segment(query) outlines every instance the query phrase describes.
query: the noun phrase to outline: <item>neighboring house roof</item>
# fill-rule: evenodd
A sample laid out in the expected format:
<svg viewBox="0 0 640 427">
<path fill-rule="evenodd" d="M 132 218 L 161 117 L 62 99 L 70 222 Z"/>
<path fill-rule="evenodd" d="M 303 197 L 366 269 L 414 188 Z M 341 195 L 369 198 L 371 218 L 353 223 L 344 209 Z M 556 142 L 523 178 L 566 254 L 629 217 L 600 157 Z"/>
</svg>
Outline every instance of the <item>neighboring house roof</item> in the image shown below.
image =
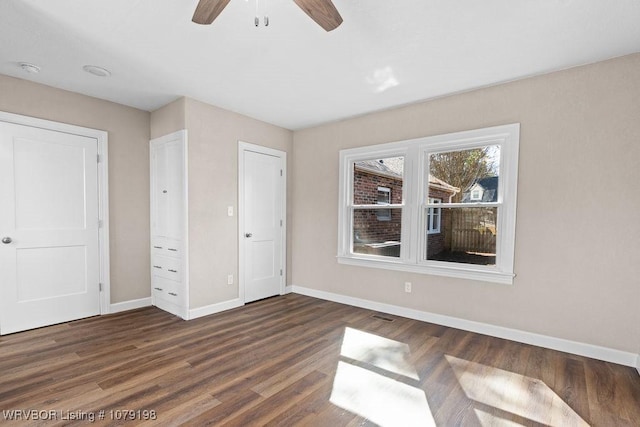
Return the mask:
<svg viewBox="0 0 640 427">
<path fill-rule="evenodd" d="M 485 202 L 496 202 L 498 193 L 498 185 L 499 177 L 487 177 L 478 180 L 465 191 L 462 199 L 462 203 Z M 478 200 L 472 200 L 471 195 L 472 191 L 476 189 L 480 189 L 482 193 L 482 197 Z"/>
<path fill-rule="evenodd" d="M 402 178 L 403 172 L 403 167 L 401 163 L 397 162 L 395 165 L 388 161 L 384 162 L 380 160 L 367 160 L 363 161 L 359 161 L 355 163 L 355 167 L 364 171 L 386 176 L 393 178 Z"/>
<path fill-rule="evenodd" d="M 446 191 L 450 192 L 454 194 L 459 193 L 460 189 L 451 185 L 444 181 L 430 174 L 429 175 L 429 185 L 433 187 L 437 187 Z"/>
<path fill-rule="evenodd" d="M 371 160 L 359 161 L 355 163 L 355 167 L 363 171 L 397 179 L 401 179 L 403 175 L 403 164 L 400 158 L 390 158 L 383 161 L 377 160 Z M 460 189 L 449 184 L 444 181 L 429 174 L 429 185 L 432 187 L 436 187 L 453 194 L 458 193 Z"/>
</svg>

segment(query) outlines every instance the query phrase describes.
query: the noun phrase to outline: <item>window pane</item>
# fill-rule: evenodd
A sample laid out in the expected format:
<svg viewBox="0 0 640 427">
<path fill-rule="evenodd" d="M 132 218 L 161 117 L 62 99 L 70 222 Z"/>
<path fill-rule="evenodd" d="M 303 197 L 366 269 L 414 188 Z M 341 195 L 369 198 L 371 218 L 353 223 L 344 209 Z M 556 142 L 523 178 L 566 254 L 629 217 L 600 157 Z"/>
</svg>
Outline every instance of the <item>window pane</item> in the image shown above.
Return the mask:
<svg viewBox="0 0 640 427">
<path fill-rule="evenodd" d="M 440 233 L 429 233 L 428 229 L 424 231 L 427 236 L 427 248 L 426 259 L 429 260 L 482 265 L 495 265 L 496 261 L 497 207 L 475 207 L 473 208 L 442 208 L 440 214 Z"/>
<path fill-rule="evenodd" d="M 404 157 L 392 157 L 379 159 L 358 161 L 354 163 L 353 175 L 353 203 L 357 205 L 394 204 L 401 204 L 403 199 L 403 187 Z"/>
<path fill-rule="evenodd" d="M 491 145 L 475 149 L 428 154 L 429 174 L 428 178 L 429 190 L 424 199 L 436 197 L 442 199 L 444 203 L 466 203 L 497 202 L 500 167 L 500 146 Z"/>
<path fill-rule="evenodd" d="M 353 213 L 353 253 L 362 254 L 368 254 L 393 257 L 400 257 L 401 231 L 401 224 L 402 208 L 396 208 L 394 209 L 355 209 Z M 391 212 L 388 220 L 382 221 L 378 218 L 379 211 Z"/>
</svg>

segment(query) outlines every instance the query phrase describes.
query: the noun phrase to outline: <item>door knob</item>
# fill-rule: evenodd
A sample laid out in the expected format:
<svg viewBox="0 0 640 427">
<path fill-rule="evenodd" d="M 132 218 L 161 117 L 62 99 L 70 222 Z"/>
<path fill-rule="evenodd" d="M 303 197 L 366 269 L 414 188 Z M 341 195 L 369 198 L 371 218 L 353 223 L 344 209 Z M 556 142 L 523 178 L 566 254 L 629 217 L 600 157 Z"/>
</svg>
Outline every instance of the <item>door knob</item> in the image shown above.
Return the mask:
<svg viewBox="0 0 640 427">
<path fill-rule="evenodd" d="M 12 238 L 10 237 L 3 237 L 2 239 L 2 243 L 6 244 L 10 244 L 12 242 Z"/>
<path fill-rule="evenodd" d="M 246 232 L 245 237 L 248 238 L 252 237 L 252 233 L 247 233 Z"/>
</svg>

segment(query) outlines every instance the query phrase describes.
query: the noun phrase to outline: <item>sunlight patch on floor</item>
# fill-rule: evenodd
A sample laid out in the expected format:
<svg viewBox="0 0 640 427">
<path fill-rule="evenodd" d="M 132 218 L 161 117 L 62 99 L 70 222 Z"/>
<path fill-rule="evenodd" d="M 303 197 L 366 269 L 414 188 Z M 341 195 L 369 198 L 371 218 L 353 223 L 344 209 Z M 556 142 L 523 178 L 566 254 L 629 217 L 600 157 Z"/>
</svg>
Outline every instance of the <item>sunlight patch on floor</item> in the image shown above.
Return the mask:
<svg viewBox="0 0 640 427">
<path fill-rule="evenodd" d="M 502 427 L 521 427 L 523 424 L 518 423 L 514 421 L 504 419 L 497 416 L 478 409 L 473 409 L 479 421 L 481 426 Z"/>
<path fill-rule="evenodd" d="M 526 419 L 554 427 L 570 426 L 589 426 L 576 412 L 542 381 L 504 370 L 447 355 L 445 355 L 467 397 L 480 403 L 517 416 Z M 495 425 L 492 414 L 483 413 L 487 415 L 478 415 L 479 419 L 483 425 Z"/>
<path fill-rule="evenodd" d="M 341 359 L 338 363 L 330 401 L 335 405 L 367 419 L 380 426 L 436 426 L 424 390 L 411 385 L 419 379 L 415 367 L 409 362 L 410 350 L 407 344 L 351 328 L 345 328 L 341 351 Z"/>
<path fill-rule="evenodd" d="M 341 351 L 341 356 L 367 363 L 390 372 L 402 375 L 415 380 L 419 379 L 416 371 L 413 365 L 408 361 L 410 350 L 407 344 L 362 331 L 347 327 L 345 330 Z"/>
<path fill-rule="evenodd" d="M 338 365 L 330 401 L 335 405 L 366 418 L 380 426 L 436 426 L 424 392 L 420 389 L 360 367 L 341 361 Z"/>
</svg>

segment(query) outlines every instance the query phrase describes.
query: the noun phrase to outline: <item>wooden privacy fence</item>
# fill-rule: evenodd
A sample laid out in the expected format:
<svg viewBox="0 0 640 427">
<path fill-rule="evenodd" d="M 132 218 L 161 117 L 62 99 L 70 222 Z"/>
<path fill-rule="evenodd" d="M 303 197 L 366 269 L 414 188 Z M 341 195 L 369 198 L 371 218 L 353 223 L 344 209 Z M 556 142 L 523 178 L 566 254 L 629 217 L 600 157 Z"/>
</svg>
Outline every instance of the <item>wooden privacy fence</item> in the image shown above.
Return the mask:
<svg viewBox="0 0 640 427">
<path fill-rule="evenodd" d="M 450 234 L 451 237 L 450 250 L 454 252 L 459 251 L 469 252 L 490 253 L 494 254 L 496 250 L 495 222 L 495 218 L 493 213 L 483 209 L 465 210 L 456 210 L 452 212 Z"/>
<path fill-rule="evenodd" d="M 452 231 L 451 248 L 452 251 L 478 252 L 481 253 L 495 253 L 496 249 L 496 236 L 489 230 L 480 231 L 475 229 L 455 229 Z"/>
</svg>

